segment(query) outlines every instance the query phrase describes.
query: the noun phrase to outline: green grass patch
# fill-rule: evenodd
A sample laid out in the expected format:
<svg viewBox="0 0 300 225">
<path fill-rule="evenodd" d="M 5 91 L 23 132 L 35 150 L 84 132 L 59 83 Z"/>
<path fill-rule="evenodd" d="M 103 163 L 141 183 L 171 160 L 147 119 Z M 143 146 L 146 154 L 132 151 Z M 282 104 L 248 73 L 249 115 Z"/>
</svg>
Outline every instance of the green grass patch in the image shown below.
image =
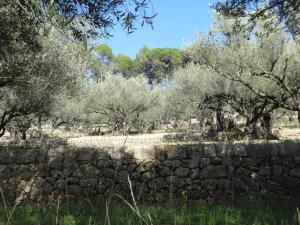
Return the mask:
<svg viewBox="0 0 300 225">
<path fill-rule="evenodd" d="M 0 224 L 19 225 L 87 225 L 136 225 L 144 224 L 163 225 L 175 224 L 178 225 L 270 225 L 299 225 L 300 222 L 297 213 L 297 208 L 300 205 L 295 202 L 261 201 L 250 201 L 252 202 L 217 204 L 203 204 L 189 203 L 191 204 L 177 202 L 176 204 L 151 205 L 147 204 L 137 206 L 142 219 L 127 205 L 120 203 L 112 203 L 109 207 L 108 214 L 105 204 L 95 204 L 81 203 L 63 204 L 59 205 L 53 204 L 47 205 L 43 204 L 29 204 L 22 206 L 18 206 L 15 210 L 9 222 L 7 219 L 7 213 L 11 208 L 5 210 L 4 206 L 0 208 Z"/>
</svg>

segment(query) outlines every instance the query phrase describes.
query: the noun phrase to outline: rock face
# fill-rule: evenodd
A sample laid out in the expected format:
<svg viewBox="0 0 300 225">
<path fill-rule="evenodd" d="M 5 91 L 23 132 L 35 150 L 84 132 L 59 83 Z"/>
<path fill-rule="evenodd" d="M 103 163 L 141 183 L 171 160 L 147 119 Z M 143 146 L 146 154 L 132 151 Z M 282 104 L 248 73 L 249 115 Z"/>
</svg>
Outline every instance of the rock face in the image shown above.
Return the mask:
<svg viewBox="0 0 300 225">
<path fill-rule="evenodd" d="M 144 201 L 166 201 L 170 198 L 186 198 L 190 200 L 206 200 L 211 201 L 226 200 L 234 198 L 251 198 L 255 197 L 278 198 L 300 198 L 300 144 L 294 143 L 285 143 L 281 144 L 253 144 L 249 145 L 237 144 L 207 144 L 140 146 L 119 148 L 87 149 L 74 149 L 65 146 L 31 147 L 24 147 L 4 146 L 0 147 L 0 185 L 8 201 L 38 201 L 55 199 L 59 196 L 68 199 L 92 199 L 107 198 L 116 194 L 127 199 L 131 198 L 130 186 L 134 194 Z"/>
</svg>

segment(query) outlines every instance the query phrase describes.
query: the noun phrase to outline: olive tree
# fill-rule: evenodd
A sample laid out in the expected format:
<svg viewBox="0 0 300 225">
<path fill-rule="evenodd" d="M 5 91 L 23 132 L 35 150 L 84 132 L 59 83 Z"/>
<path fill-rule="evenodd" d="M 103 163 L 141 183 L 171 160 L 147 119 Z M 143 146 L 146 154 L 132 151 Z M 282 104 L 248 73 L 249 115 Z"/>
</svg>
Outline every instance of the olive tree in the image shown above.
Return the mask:
<svg viewBox="0 0 300 225">
<path fill-rule="evenodd" d="M 13 1 L 0 1 L 0 15 L 1 13 L 0 22 L 0 70 L 0 87 L 14 86 L 16 84 L 24 83 L 27 79 L 25 75 L 26 74 L 25 69 L 28 64 L 33 60 L 34 56 L 41 48 L 39 38 L 39 30 L 40 26 L 36 20 L 18 6 L 16 1 L 12 0 Z"/>
<path fill-rule="evenodd" d="M 0 1 L 0 11 L 1 15 L 0 22 L 0 94 L 0 137 L 4 134 L 7 124 L 18 117 L 36 114 L 49 116 L 53 104 L 61 92 L 75 91 L 78 76 L 83 75 L 86 68 L 82 60 L 82 54 L 81 46 L 70 44 L 69 39 L 80 38 L 86 45 L 88 37 L 110 36 L 111 29 L 119 22 L 129 32 L 134 31 L 137 20 L 143 23 L 152 24 L 153 16 L 147 16 L 146 9 L 150 1 L 62 1 L 34 0 L 30 1 L 18 0 Z M 52 36 L 53 30 L 59 30 L 60 35 Z"/>
<path fill-rule="evenodd" d="M 141 132 L 150 132 L 158 128 L 156 125 L 160 125 L 161 123 L 162 122 L 168 119 L 169 115 L 167 115 L 166 107 L 167 103 L 166 94 L 166 90 L 164 90 L 159 87 L 155 86 L 151 91 L 152 92 L 152 96 L 156 98 L 153 102 L 153 105 L 146 111 L 140 115 L 139 120 L 140 129 L 138 130 Z"/>
<path fill-rule="evenodd" d="M 300 28 L 299 24 L 300 20 L 300 2 L 293 0 L 226 0 L 224 1 L 218 1 L 212 6 L 216 11 L 227 17 L 232 17 L 237 19 L 236 28 L 245 28 L 244 23 L 239 23 L 241 19 L 246 19 L 248 24 L 247 28 L 254 28 L 256 23 L 263 19 L 267 23 L 268 27 L 278 26 L 283 24 L 291 34 L 295 37 L 299 36 L 300 32 Z"/>
<path fill-rule="evenodd" d="M 228 88 L 228 81 L 221 77 L 219 77 L 213 72 L 202 66 L 193 64 L 190 64 L 183 68 L 178 69 L 174 74 L 174 85 L 168 92 L 167 98 L 168 108 L 168 115 L 182 119 L 190 120 L 192 118 L 197 118 L 202 125 L 201 128 L 202 130 L 207 122 L 211 123 L 214 116 L 216 119 L 216 127 L 219 132 L 225 130 L 222 119 L 224 108 L 220 101 L 213 101 L 214 105 L 208 104 L 207 99 L 220 93 L 225 93 Z"/>
<path fill-rule="evenodd" d="M 92 86 L 88 97 L 87 106 L 86 105 L 88 112 L 104 115 L 108 119 L 108 123 L 112 126 L 114 131 L 122 131 L 126 133 L 136 124 L 143 113 L 155 106 L 157 98 L 157 94 L 148 85 L 148 81 L 145 77 L 141 76 L 134 77 L 127 79 L 120 75 L 108 74 L 105 81 Z"/>
<path fill-rule="evenodd" d="M 23 82 L 15 82 L 14 85 L 2 87 L 0 89 L 0 132 L 2 136 L 4 134 L 6 125 L 16 117 L 37 114 L 41 114 L 49 116 L 53 103 L 57 101 L 58 94 L 66 93 L 71 94 L 77 90 L 78 80 L 84 77 L 85 61 L 82 57 L 82 52 L 78 46 L 62 43 L 57 41 L 57 38 L 54 33 L 53 36 L 42 37 L 40 41 L 41 50 L 32 56 L 30 61 L 26 65 L 22 65 L 22 77 L 24 77 Z"/>
<path fill-rule="evenodd" d="M 292 110 L 298 111 L 299 103 L 299 90 L 300 90 L 298 70 L 299 63 L 297 63 L 298 48 L 282 31 L 275 34 L 266 34 L 262 32 L 258 34 L 255 38 L 246 38 L 242 36 L 236 37 L 230 41 L 223 42 L 212 36 L 201 36 L 197 42 L 186 50 L 193 62 L 203 65 L 217 74 L 233 82 L 232 93 L 217 95 L 214 97 L 229 104 L 241 115 L 247 119 L 246 126 L 251 126 L 255 127 L 259 119 L 263 119 L 268 131 L 270 131 L 270 113 L 275 109 L 281 107 Z"/>
<path fill-rule="evenodd" d="M 85 87 L 80 87 L 79 85 L 79 90 L 78 90 L 71 96 L 67 94 L 62 93 L 64 94 L 59 95 L 57 99 L 54 103 L 50 113 L 51 114 L 51 118 L 52 126 L 55 127 L 59 127 L 60 125 L 64 125 L 73 126 L 86 123 L 88 121 L 88 117 L 87 112 L 85 109 L 85 105 L 87 97 Z"/>
<path fill-rule="evenodd" d="M 92 37 L 92 38 L 107 37 L 111 36 L 111 29 L 117 24 L 119 24 L 130 33 L 134 31 L 138 25 L 150 24 L 152 27 L 152 20 L 155 16 L 153 11 L 150 11 L 148 7 L 152 2 L 149 0 L 81 0 L 80 1 L 74 0 L 62 1 L 64 0 L 33 0 L 29 1 L 25 0 L 12 0 L 15 7 L 19 7 L 23 11 L 29 14 L 45 27 L 54 26 L 57 28 L 62 28 L 63 31 L 71 31 L 72 35 L 78 39 L 82 39 Z"/>
</svg>

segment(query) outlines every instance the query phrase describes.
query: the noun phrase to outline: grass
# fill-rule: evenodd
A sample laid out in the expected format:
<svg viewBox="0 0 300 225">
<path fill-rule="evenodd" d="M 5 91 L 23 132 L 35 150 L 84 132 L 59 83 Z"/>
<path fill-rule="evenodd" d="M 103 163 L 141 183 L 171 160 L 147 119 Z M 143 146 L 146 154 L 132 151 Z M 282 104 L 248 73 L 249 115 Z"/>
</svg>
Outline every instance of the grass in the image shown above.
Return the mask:
<svg viewBox="0 0 300 225">
<path fill-rule="evenodd" d="M 154 205 L 139 205 L 139 212 L 142 218 L 138 217 L 126 204 L 118 203 L 111 203 L 108 213 L 105 204 L 90 204 L 86 203 L 70 204 L 51 204 L 47 205 L 37 204 L 29 204 L 17 207 L 9 223 L 7 223 L 7 219 L 4 207 L 0 208 L 0 225 L 84 225 L 139 225 L 143 224 L 164 225 L 174 224 L 179 225 L 272 225 L 299 225 L 300 222 L 296 210 L 299 206 L 296 202 L 256 201 L 245 202 L 232 204 L 195 204 L 177 203 L 175 208 L 171 207 L 172 204 Z"/>
</svg>

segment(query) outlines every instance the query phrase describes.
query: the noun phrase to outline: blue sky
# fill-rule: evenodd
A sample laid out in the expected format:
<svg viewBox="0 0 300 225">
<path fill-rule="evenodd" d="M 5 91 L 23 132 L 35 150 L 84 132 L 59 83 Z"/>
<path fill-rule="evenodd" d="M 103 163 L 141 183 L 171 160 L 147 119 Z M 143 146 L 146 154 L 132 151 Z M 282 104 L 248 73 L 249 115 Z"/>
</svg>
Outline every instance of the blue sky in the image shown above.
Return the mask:
<svg viewBox="0 0 300 225">
<path fill-rule="evenodd" d="M 152 0 L 154 11 L 158 14 L 154 21 L 154 30 L 152 30 L 150 26 L 145 26 L 128 35 L 121 28 L 117 27 L 113 31 L 114 37 L 107 39 L 99 40 L 99 43 L 107 43 L 113 50 L 114 54 L 122 53 L 134 58 L 138 52 L 139 49 L 145 45 L 151 48 L 164 47 L 168 47 L 181 48 L 184 43 L 195 40 L 196 34 L 201 31 L 205 31 L 212 26 L 213 20 L 213 13 L 209 6 L 215 0 Z"/>
</svg>

